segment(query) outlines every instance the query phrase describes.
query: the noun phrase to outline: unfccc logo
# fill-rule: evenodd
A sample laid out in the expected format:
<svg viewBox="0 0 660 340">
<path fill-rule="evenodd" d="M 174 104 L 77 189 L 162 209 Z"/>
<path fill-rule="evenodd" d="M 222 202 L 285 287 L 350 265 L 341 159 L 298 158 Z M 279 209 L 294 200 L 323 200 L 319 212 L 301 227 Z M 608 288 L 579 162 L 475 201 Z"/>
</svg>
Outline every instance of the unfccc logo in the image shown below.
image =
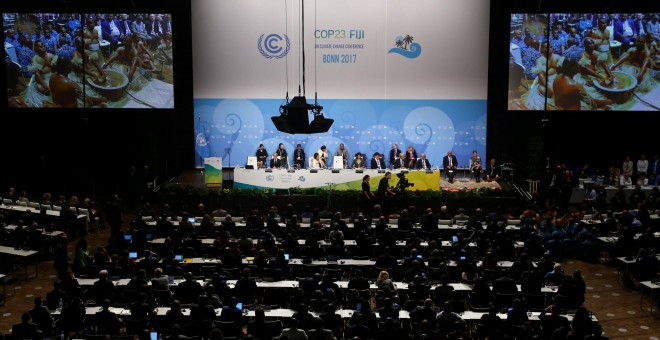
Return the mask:
<svg viewBox="0 0 660 340">
<path fill-rule="evenodd" d="M 285 57 L 288 53 L 290 49 L 290 40 L 286 34 L 278 35 L 280 34 L 263 34 L 259 37 L 258 42 L 258 47 L 259 51 L 264 58 L 270 59 L 274 58 L 279 59 Z"/>
</svg>

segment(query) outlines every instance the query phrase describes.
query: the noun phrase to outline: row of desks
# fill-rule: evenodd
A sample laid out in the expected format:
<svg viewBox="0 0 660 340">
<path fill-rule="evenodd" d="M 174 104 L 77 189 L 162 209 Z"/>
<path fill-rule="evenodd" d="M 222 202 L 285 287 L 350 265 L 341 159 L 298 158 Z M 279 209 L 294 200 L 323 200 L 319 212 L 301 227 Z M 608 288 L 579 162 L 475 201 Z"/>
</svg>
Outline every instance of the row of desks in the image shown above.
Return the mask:
<svg viewBox="0 0 660 340">
<path fill-rule="evenodd" d="M 267 289 L 294 289 L 299 287 L 299 282 L 295 280 L 283 280 L 281 281 L 275 281 L 271 282 L 261 281 L 256 282 L 258 288 Z M 473 285 L 464 283 L 450 283 L 449 285 L 453 287 L 456 292 L 471 292 Z M 79 285 L 88 287 L 93 286 L 97 279 L 77 278 Z M 547 294 L 556 294 L 557 290 L 557 286 L 543 286 L 540 293 Z M 394 282 L 395 287 L 399 290 L 408 290 L 409 284 L 405 282 Z M 121 280 L 113 281 L 117 287 L 125 287 L 131 279 L 119 279 Z M 348 289 L 348 281 L 334 281 L 341 289 Z M 175 279 L 170 285 L 171 288 L 177 287 L 184 279 Z M 226 280 L 227 284 L 230 288 L 234 288 L 237 280 Z M 375 282 L 370 282 L 370 290 L 376 291 L 378 288 Z M 441 284 L 432 284 L 430 289 L 434 289 Z M 196 280 L 203 286 L 206 282 L 202 280 Z M 517 285 L 518 291 L 521 291 L 521 285 Z"/>
<path fill-rule="evenodd" d="M 269 309 L 264 311 L 267 318 L 286 319 L 292 317 L 296 311 L 291 309 L 283 309 Z M 459 315 L 465 320 L 469 322 L 480 320 L 483 315 L 488 313 L 486 312 L 465 311 Z M 110 307 L 109 310 L 120 316 L 131 316 L 130 309 Z M 341 309 L 334 312 L 346 319 L 351 318 L 355 311 L 351 309 Z M 93 315 L 100 311 L 101 307 L 96 306 L 86 307 L 86 315 Z M 156 316 L 164 317 L 170 309 L 169 307 L 160 307 L 156 309 Z M 528 317 L 530 321 L 539 321 L 541 312 L 528 312 Z M 402 309 L 399 313 L 399 320 L 410 320 L 409 312 Z M 244 310 L 244 315 L 249 318 L 256 316 L 254 310 Z M 190 316 L 190 308 L 185 308 L 181 312 L 186 316 Z M 507 314 L 498 312 L 498 316 L 503 320 L 507 320 Z M 217 308 L 215 311 L 218 318 L 221 314 L 222 308 Z M 59 309 L 51 312 L 55 316 L 59 316 L 61 312 Z M 574 316 L 569 314 L 564 315 L 570 322 Z M 313 316 L 318 316 L 318 313 L 310 312 Z M 595 315 L 592 321 L 597 322 Z M 379 318 L 378 312 L 376 315 Z"/>
</svg>

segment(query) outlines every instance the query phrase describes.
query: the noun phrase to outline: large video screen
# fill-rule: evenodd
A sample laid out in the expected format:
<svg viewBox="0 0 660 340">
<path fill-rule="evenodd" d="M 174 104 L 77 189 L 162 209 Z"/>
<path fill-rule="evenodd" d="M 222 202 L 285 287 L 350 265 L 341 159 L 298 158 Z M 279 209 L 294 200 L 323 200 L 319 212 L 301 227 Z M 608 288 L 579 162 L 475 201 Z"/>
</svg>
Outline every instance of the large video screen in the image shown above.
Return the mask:
<svg viewBox="0 0 660 340">
<path fill-rule="evenodd" d="M 169 109 L 174 108 L 174 88 L 173 73 L 174 67 L 171 13 L 19 13 L 3 13 L 4 42 L 7 77 L 8 108 L 134 108 Z"/>
<path fill-rule="evenodd" d="M 508 110 L 558 110 L 581 111 L 604 110 L 629 111 L 660 111 L 660 27 L 659 13 L 513 13 L 510 20 Z"/>
</svg>

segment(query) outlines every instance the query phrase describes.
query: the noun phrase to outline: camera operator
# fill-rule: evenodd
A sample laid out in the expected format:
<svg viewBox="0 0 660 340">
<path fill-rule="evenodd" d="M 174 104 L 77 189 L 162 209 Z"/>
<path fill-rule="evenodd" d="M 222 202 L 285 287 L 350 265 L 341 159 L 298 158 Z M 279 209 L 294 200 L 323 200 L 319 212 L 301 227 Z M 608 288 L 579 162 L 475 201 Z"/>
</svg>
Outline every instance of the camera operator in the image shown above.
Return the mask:
<svg viewBox="0 0 660 340">
<path fill-rule="evenodd" d="M 414 183 L 410 183 L 406 177 L 404 172 L 400 172 L 402 173 L 398 173 L 397 176 L 399 179 L 398 183 L 397 184 L 397 188 L 399 192 L 404 192 L 406 188 L 413 186 L 414 186 Z"/>
</svg>

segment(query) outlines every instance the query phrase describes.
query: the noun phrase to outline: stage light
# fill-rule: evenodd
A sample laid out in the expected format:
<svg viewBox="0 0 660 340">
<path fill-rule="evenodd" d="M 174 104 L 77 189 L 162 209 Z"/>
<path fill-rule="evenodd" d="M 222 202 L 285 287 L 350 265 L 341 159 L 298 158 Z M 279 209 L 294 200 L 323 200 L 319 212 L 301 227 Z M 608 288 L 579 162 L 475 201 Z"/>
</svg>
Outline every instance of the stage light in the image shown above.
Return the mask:
<svg viewBox="0 0 660 340">
<path fill-rule="evenodd" d="M 289 93 L 287 88 L 285 103 L 279 107 L 280 115 L 270 118 L 278 131 L 293 134 L 301 133 L 304 134 L 323 133 L 328 131 L 335 120 L 326 118 L 322 114 L 323 107 L 318 104 L 318 97 L 315 91 L 315 99 L 313 104 L 308 104 L 305 95 L 305 69 L 304 8 L 304 0 L 303 0 L 300 7 L 301 23 L 301 43 L 302 59 L 301 57 L 302 85 L 298 85 L 298 95 L 289 102 Z M 310 112 L 314 117 L 311 123 L 309 121 L 309 116 Z"/>
<path fill-rule="evenodd" d="M 308 104 L 305 96 L 296 96 L 290 101 L 280 107 L 280 115 L 271 118 L 277 130 L 283 132 L 293 134 L 310 134 L 327 132 L 335 120 L 326 118 L 322 113 L 323 107 L 316 103 L 312 104 Z M 310 112 L 314 117 L 311 123 L 309 121 Z"/>
</svg>

